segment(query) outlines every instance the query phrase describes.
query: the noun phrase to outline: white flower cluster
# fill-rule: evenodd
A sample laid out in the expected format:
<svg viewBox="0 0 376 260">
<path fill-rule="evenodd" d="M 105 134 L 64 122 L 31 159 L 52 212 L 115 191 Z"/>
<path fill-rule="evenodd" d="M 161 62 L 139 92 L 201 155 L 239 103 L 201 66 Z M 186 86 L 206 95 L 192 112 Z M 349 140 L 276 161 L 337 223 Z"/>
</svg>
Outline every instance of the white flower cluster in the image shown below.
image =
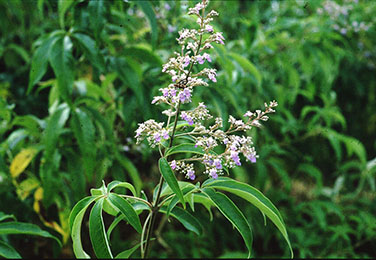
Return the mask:
<svg viewBox="0 0 376 260">
<path fill-rule="evenodd" d="M 260 121 L 268 120 L 267 114 L 275 112 L 273 108 L 278 104 L 273 100 L 269 105 L 265 104 L 265 111 L 257 110 L 253 112 L 248 111 L 244 116 L 246 120 L 238 120 L 229 115 L 230 126 L 226 131 L 222 130 L 223 122 L 221 118 L 215 118 L 215 123 L 206 128 L 204 122 L 213 118 L 204 103 L 200 103 L 193 110 L 180 110 L 180 105 L 191 102 L 193 89 L 197 86 L 208 86 L 207 79 L 216 83 L 217 70 L 210 68 L 201 68 L 194 72 L 193 65 L 203 65 L 212 62 L 210 55 L 205 50 L 213 48 L 212 43 L 224 44 L 224 38 L 221 32 L 214 32 L 213 26 L 209 24 L 218 13 L 211 10 L 205 17 L 205 10 L 209 1 L 204 1 L 189 9 L 188 14 L 197 16 L 200 28 L 198 30 L 192 29 L 184 29 L 180 31 L 177 40 L 181 47 L 181 53 L 175 52 L 175 57 L 169 59 L 167 63 L 163 65 L 162 71 L 170 75 L 172 82 L 168 87 L 159 89 L 162 95 L 154 97 L 152 104 L 166 104 L 171 107 L 162 113 L 168 116 L 167 128 L 163 128 L 164 123 L 158 123 L 151 119 L 139 125 L 136 131 L 137 144 L 146 138 L 151 146 L 163 146 L 162 141 L 175 137 L 184 137 L 189 139 L 196 148 L 203 152 L 197 154 L 190 158 L 171 160 L 170 165 L 173 170 L 182 173 L 186 178 L 194 180 L 196 176 L 194 167 L 196 163 L 202 163 L 205 168 L 204 173 L 215 179 L 223 173 L 225 168 L 231 168 L 241 165 L 240 155 L 243 154 L 247 161 L 256 162 L 257 155 L 251 138 L 237 133 L 249 130 L 252 126 L 261 127 Z M 182 128 L 183 132 L 175 133 L 175 127 L 179 117 L 190 125 Z M 170 124 L 171 117 L 175 117 L 175 124 Z M 222 153 L 217 152 L 222 149 Z"/>
<path fill-rule="evenodd" d="M 146 137 L 151 147 L 155 147 L 156 145 L 161 144 L 162 140 L 167 140 L 170 138 L 169 134 L 169 130 L 165 128 L 163 128 L 164 123 L 158 123 L 154 120 L 148 120 L 143 123 L 139 125 L 138 129 L 136 131 L 136 136 L 135 136 L 138 145 L 142 140 L 144 140 Z"/>
</svg>

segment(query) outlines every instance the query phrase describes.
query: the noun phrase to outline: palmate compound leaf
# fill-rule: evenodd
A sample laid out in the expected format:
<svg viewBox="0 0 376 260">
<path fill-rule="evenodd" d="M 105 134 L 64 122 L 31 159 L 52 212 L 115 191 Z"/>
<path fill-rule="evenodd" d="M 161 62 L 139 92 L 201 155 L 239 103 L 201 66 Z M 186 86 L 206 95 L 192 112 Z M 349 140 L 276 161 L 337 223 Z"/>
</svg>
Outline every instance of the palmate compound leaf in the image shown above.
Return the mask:
<svg viewBox="0 0 376 260">
<path fill-rule="evenodd" d="M 273 222 L 277 227 L 282 234 L 288 244 L 290 250 L 291 256 L 293 258 L 293 253 L 284 222 L 279 212 L 269 199 L 264 196 L 260 191 L 253 187 L 247 184 L 239 182 L 235 180 L 225 177 L 221 177 L 216 180 L 212 179 L 208 180 L 203 183 L 202 187 L 209 187 L 222 190 L 227 191 L 236 195 L 248 201 L 255 206 Z"/>
<path fill-rule="evenodd" d="M 251 228 L 247 220 L 237 206 L 225 195 L 219 192 L 217 192 L 211 188 L 205 188 L 201 190 L 215 205 L 228 220 L 232 223 L 242 236 L 245 243 L 248 249 L 249 253 L 248 257 L 250 257 L 252 248 L 253 237 Z"/>
<path fill-rule="evenodd" d="M 103 206 L 104 198 L 100 198 L 94 205 L 91 211 L 89 218 L 89 232 L 90 238 L 95 254 L 99 258 L 113 258 L 113 256 L 110 249 L 108 240 L 106 234 L 104 223 L 102 215 Z"/>
<path fill-rule="evenodd" d="M 178 182 L 175 175 L 166 159 L 166 158 L 163 157 L 159 159 L 159 169 L 163 177 L 164 178 L 171 189 L 177 196 L 185 208 L 185 202 L 184 197 L 182 191 L 179 186 Z"/>
</svg>

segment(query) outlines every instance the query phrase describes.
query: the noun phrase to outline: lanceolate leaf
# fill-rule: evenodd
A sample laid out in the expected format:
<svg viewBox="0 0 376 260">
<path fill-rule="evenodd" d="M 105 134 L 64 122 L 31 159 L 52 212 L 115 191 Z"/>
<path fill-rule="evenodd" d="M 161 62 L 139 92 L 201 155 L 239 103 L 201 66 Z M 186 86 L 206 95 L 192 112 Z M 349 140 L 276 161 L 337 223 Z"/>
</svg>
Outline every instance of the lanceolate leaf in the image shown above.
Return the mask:
<svg viewBox="0 0 376 260">
<path fill-rule="evenodd" d="M 199 221 L 186 210 L 183 209 L 179 207 L 175 207 L 170 213 L 170 215 L 177 219 L 178 221 L 182 223 L 184 227 L 198 235 L 201 235 L 203 230 L 202 226 Z M 160 210 L 160 212 L 164 213 L 168 212 L 166 206 L 163 206 Z"/>
<path fill-rule="evenodd" d="M 82 47 L 84 51 L 85 55 L 85 56 L 92 64 L 94 66 L 100 71 L 103 71 L 104 67 L 104 62 L 102 56 L 99 55 L 98 49 L 94 40 L 89 36 L 85 34 L 79 33 L 74 33 L 72 36 Z"/>
<path fill-rule="evenodd" d="M 72 102 L 69 97 L 73 86 L 74 76 L 74 72 L 72 50 L 73 45 L 69 36 L 65 36 L 59 39 L 52 44 L 51 48 L 49 58 L 50 63 L 56 76 L 58 81 L 58 85 L 59 93 L 63 99 L 68 103 Z"/>
<path fill-rule="evenodd" d="M 0 241 L 0 256 L 6 258 L 16 259 L 16 258 L 20 259 L 22 258 L 14 248 L 7 244 L 2 241 Z"/>
<path fill-rule="evenodd" d="M 29 77 L 29 83 L 27 93 L 29 94 L 35 84 L 39 82 L 39 81 L 43 76 L 46 73 L 47 69 L 48 59 L 51 47 L 58 38 L 57 36 L 63 32 L 64 31 L 55 31 L 48 36 L 48 38 L 44 39 L 40 46 L 38 48 L 35 52 L 32 59 L 30 72 Z"/>
<path fill-rule="evenodd" d="M 70 230 L 72 231 L 74 221 L 79 213 L 80 212 L 84 209 L 86 210 L 89 205 L 97 198 L 93 196 L 89 196 L 82 199 L 74 206 L 70 214 L 69 218 L 69 222 Z"/>
<path fill-rule="evenodd" d="M 81 241 L 81 230 L 82 220 L 85 213 L 88 207 L 96 198 L 97 197 L 86 197 L 78 202 L 74 207 L 71 212 L 69 219 L 69 222 L 71 231 L 71 235 L 73 243 L 73 250 L 76 257 L 77 258 L 90 258 L 90 257 L 83 249 Z"/>
<path fill-rule="evenodd" d="M 175 175 L 166 159 L 167 158 L 160 158 L 159 161 L 159 169 L 163 177 L 166 181 L 169 186 L 174 193 L 176 194 L 183 205 L 185 208 L 185 202 L 182 191 L 181 190 L 178 183 Z"/>
<path fill-rule="evenodd" d="M 137 196 L 136 190 L 135 189 L 132 184 L 128 183 L 129 182 L 112 181 L 113 182 L 109 183 L 107 187 L 108 191 L 109 192 L 115 188 L 118 187 L 123 187 L 128 189 L 132 192 L 133 196 Z"/>
<path fill-rule="evenodd" d="M 151 4 L 149 1 L 137 1 L 137 5 L 138 3 L 147 17 L 149 21 L 151 28 L 151 36 L 153 48 L 155 48 L 157 39 L 158 37 L 157 22 L 155 13 Z"/>
<path fill-rule="evenodd" d="M 120 210 L 121 213 L 125 216 L 127 221 L 135 228 L 137 232 L 141 233 L 142 231 L 142 227 L 140 221 L 136 212 L 131 205 L 131 204 L 117 194 L 110 193 L 108 197 L 109 201 L 116 207 Z"/>
<path fill-rule="evenodd" d="M 103 220 L 102 213 L 104 198 L 101 198 L 96 202 L 91 211 L 89 219 L 89 231 L 90 237 L 94 251 L 98 259 L 99 258 L 113 258 L 109 245 L 105 230 L 105 228 Z"/>
<path fill-rule="evenodd" d="M 176 206 L 179 201 L 178 197 L 175 194 L 172 199 L 170 201 L 169 205 L 168 205 L 166 214 L 167 216 L 168 217 L 172 209 Z M 195 188 L 195 186 L 189 186 L 182 189 L 183 194 L 185 198 L 189 198 L 186 196 L 192 193 Z"/>
<path fill-rule="evenodd" d="M 96 148 L 94 140 L 95 140 L 95 128 L 93 124 L 92 119 L 81 109 L 77 108 L 72 114 L 72 120 L 71 122 L 73 131 L 76 138 L 82 155 L 83 161 L 85 168 L 85 172 L 89 178 L 90 178 L 94 170 L 95 164 Z"/>
<path fill-rule="evenodd" d="M 42 236 L 42 237 L 51 238 L 55 240 L 59 245 L 60 246 L 62 246 L 60 240 L 54 236 L 50 234 L 50 233 L 39 228 L 39 226 L 33 224 L 20 222 L 6 222 L 4 223 L 0 223 L 0 235 L 13 234 L 35 235 Z"/>
<path fill-rule="evenodd" d="M 202 191 L 216 206 L 222 213 L 236 228 L 240 233 L 244 240 L 247 247 L 249 251 L 249 256 L 250 258 L 252 247 L 253 237 L 251 228 L 248 222 L 241 211 L 239 209 L 227 196 L 219 192 L 217 192 L 211 188 L 204 188 Z"/>
<path fill-rule="evenodd" d="M 61 104 L 53 113 L 49 118 L 46 129 L 45 130 L 43 138 L 43 141 L 45 145 L 45 153 L 47 157 L 51 156 L 53 151 L 55 150 L 59 135 L 60 135 L 67 120 L 69 116 L 70 111 L 69 107 L 65 104 Z"/>
<path fill-rule="evenodd" d="M 282 218 L 279 212 L 269 199 L 264 196 L 261 192 L 248 184 L 242 183 L 226 177 L 221 177 L 216 180 L 211 179 L 203 183 L 203 187 L 209 187 L 222 190 L 227 191 L 239 196 L 253 204 L 275 224 L 282 234 L 287 242 L 290 249 L 291 254 L 293 257 L 293 252 L 291 246 L 285 226 Z"/>
<path fill-rule="evenodd" d="M 184 143 L 176 146 L 171 147 L 169 150 L 168 149 L 165 155 L 166 157 L 173 154 L 180 153 L 192 153 L 196 154 L 203 155 L 205 154 L 204 150 L 200 147 L 195 147 L 195 144 L 188 143 Z"/>
</svg>

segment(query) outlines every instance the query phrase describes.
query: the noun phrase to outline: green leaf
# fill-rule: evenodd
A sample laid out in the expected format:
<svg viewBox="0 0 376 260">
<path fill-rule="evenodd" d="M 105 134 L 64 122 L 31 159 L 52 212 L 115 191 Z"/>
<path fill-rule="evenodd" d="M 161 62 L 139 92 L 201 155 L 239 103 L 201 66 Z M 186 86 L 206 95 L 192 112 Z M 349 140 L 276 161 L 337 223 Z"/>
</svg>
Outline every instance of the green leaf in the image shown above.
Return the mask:
<svg viewBox="0 0 376 260">
<path fill-rule="evenodd" d="M 159 161 L 159 169 L 163 177 L 166 181 L 168 185 L 171 189 L 178 197 L 185 209 L 185 202 L 182 191 L 181 190 L 178 183 L 175 175 L 166 159 L 167 158 L 160 158 Z"/>
<path fill-rule="evenodd" d="M 195 147 L 195 144 L 187 143 L 183 143 L 185 144 L 181 144 L 172 147 L 167 150 L 165 156 L 167 157 L 170 155 L 178 153 L 192 153 L 196 154 L 203 155 L 205 154 L 204 150 L 200 147 Z"/>
<path fill-rule="evenodd" d="M 211 207 L 215 207 L 215 204 L 207 197 L 201 193 L 193 193 L 193 197 L 194 203 L 199 203 L 203 205 L 208 211 L 209 212 L 210 220 L 211 222 L 213 219 L 213 215 L 211 209 Z"/>
<path fill-rule="evenodd" d="M 59 92 L 62 98 L 69 104 L 71 103 L 70 96 L 73 87 L 74 75 L 74 61 L 72 53 L 72 49 L 73 45 L 70 37 L 66 35 L 62 38 L 59 39 L 53 43 L 51 47 L 49 56 L 49 60 L 57 79 Z"/>
<path fill-rule="evenodd" d="M 108 197 L 109 201 L 116 207 L 120 210 L 121 213 L 125 216 L 127 221 L 135 228 L 137 232 L 141 233 L 142 231 L 142 227 L 140 221 L 136 212 L 133 208 L 129 202 L 128 202 L 123 198 L 116 194 L 110 193 Z"/>
<path fill-rule="evenodd" d="M 106 20 L 104 16 L 106 9 L 103 0 L 98 0 L 94 1 L 89 1 L 88 5 L 89 17 L 90 26 L 94 33 L 96 39 L 97 38 L 98 38 L 103 29 L 104 25 L 104 24 Z"/>
<path fill-rule="evenodd" d="M 232 52 L 228 55 L 230 56 L 238 62 L 241 67 L 246 71 L 247 71 L 253 75 L 256 80 L 257 84 L 257 86 L 261 86 L 262 80 L 262 76 L 261 74 L 255 65 L 247 59 L 236 53 L 232 53 Z"/>
<path fill-rule="evenodd" d="M 120 153 L 116 153 L 117 161 L 126 169 L 128 174 L 132 181 L 136 189 L 137 194 L 139 194 L 141 190 L 142 186 L 142 182 L 143 183 L 140 177 L 139 173 L 137 169 L 134 165 L 131 160 L 130 160 L 126 157 L 120 155 Z"/>
<path fill-rule="evenodd" d="M 110 237 L 113 230 L 120 222 L 121 221 L 125 219 L 125 216 L 123 214 L 119 213 L 115 218 L 107 230 L 107 238 L 110 242 Z"/>
<path fill-rule="evenodd" d="M 271 220 L 276 226 L 282 234 L 288 244 L 292 256 L 293 258 L 293 253 L 284 222 L 279 212 L 269 199 L 264 196 L 260 191 L 253 187 L 247 184 L 239 182 L 229 178 L 225 177 L 221 177 L 216 180 L 211 179 L 203 183 L 202 187 L 209 187 L 226 191 L 230 192 L 248 201 L 255 206 Z"/>
<path fill-rule="evenodd" d="M 142 44 L 137 44 L 139 45 L 134 45 L 130 47 L 124 49 L 124 54 L 133 58 L 141 60 L 143 62 L 147 62 L 156 66 L 160 66 L 162 63 L 162 59 L 151 50 L 150 45 Z"/>
<path fill-rule="evenodd" d="M 168 217 L 172 209 L 176 206 L 179 201 L 179 199 L 175 194 L 170 201 L 169 205 L 168 205 L 166 213 L 167 217 Z M 182 189 L 183 196 L 188 198 L 187 194 L 188 195 L 191 194 L 194 190 L 198 190 L 197 189 L 195 186 L 189 186 Z"/>
<path fill-rule="evenodd" d="M 104 70 L 104 61 L 102 56 L 100 55 L 98 47 L 96 47 L 96 42 L 89 36 L 85 34 L 79 33 L 75 33 L 71 36 L 79 43 L 83 50 L 85 54 L 85 56 L 92 64 L 94 66 L 101 72 Z"/>
<path fill-rule="evenodd" d="M 16 259 L 16 258 L 20 259 L 22 258 L 14 248 L 2 241 L 0 241 L 0 256 L 6 258 Z"/>
<path fill-rule="evenodd" d="M 133 185 L 127 182 L 113 181 L 110 183 L 109 183 L 107 187 L 108 191 L 109 192 L 115 188 L 118 187 L 123 187 L 130 190 L 132 192 L 133 196 L 135 196 L 136 198 L 137 194 L 136 191 Z"/>
<path fill-rule="evenodd" d="M 185 228 L 197 234 L 197 235 L 201 235 L 203 230 L 201 223 L 193 216 L 187 211 L 179 207 L 175 207 L 170 213 L 170 215 L 177 219 L 178 221 L 182 223 Z M 163 206 L 160 210 L 160 212 L 164 213 L 168 212 L 166 206 Z"/>
<path fill-rule="evenodd" d="M 35 235 L 53 239 L 57 242 L 60 247 L 62 246 L 62 245 L 59 239 L 52 235 L 48 232 L 43 230 L 38 226 L 30 223 L 16 222 L 7 222 L 3 223 L 0 223 L 0 233 L 1 235 L 14 234 Z"/>
<path fill-rule="evenodd" d="M 76 1 L 72 0 L 59 0 L 58 3 L 58 8 L 59 18 L 60 26 L 63 30 L 64 28 L 64 18 L 65 14 L 70 7 L 71 7 L 73 3 L 77 3 Z"/>
<path fill-rule="evenodd" d="M 5 220 L 8 219 L 12 219 L 16 221 L 16 219 L 14 215 L 9 215 L 2 212 L 0 212 L 0 222 Z"/>
<path fill-rule="evenodd" d="M 69 116 L 70 111 L 69 107 L 65 104 L 61 104 L 50 116 L 47 123 L 47 126 L 44 133 L 43 140 L 43 141 L 45 145 L 45 152 L 47 156 L 51 156 L 53 152 L 56 148 L 59 135 L 60 135 Z"/>
<path fill-rule="evenodd" d="M 158 37 L 158 32 L 157 21 L 156 16 L 151 3 L 147 1 L 137 1 L 136 3 L 141 6 L 141 7 L 143 11 L 147 17 L 149 21 L 151 28 L 151 40 L 153 48 L 154 49 L 156 45 Z"/>
<path fill-rule="evenodd" d="M 146 243 L 146 241 L 141 242 L 143 243 L 139 243 L 130 249 L 124 251 L 118 254 L 115 258 L 116 259 L 123 258 L 121 259 L 126 259 L 130 257 L 141 245 L 142 244 Z M 156 238 L 152 238 L 152 239 L 149 240 L 151 241 L 155 239 Z"/>
<path fill-rule="evenodd" d="M 87 209 L 92 202 L 98 198 L 94 197 L 86 197 L 78 202 L 74 207 L 71 212 L 69 218 L 69 223 L 71 232 L 71 236 L 73 244 L 73 250 L 76 257 L 77 258 L 90 258 L 90 257 L 83 249 L 81 241 L 81 230 L 82 220 Z"/>
<path fill-rule="evenodd" d="M 113 258 L 109 245 L 106 234 L 103 220 L 102 213 L 104 198 L 100 198 L 94 205 L 91 211 L 89 218 L 89 233 L 93 248 L 97 258 Z"/>
<path fill-rule="evenodd" d="M 40 81 L 40 80 L 46 72 L 47 70 L 48 57 L 49 57 L 51 47 L 58 38 L 56 37 L 60 34 L 54 33 L 52 33 L 48 38 L 44 39 L 40 46 L 38 48 L 35 52 L 32 59 L 30 72 L 29 77 L 29 81 L 27 93 L 28 94 L 30 93 L 34 85 Z"/>
<path fill-rule="evenodd" d="M 71 211 L 69 218 L 69 223 L 70 229 L 72 232 L 73 224 L 78 214 L 84 209 L 86 210 L 89 205 L 96 199 L 96 197 L 90 196 L 89 196 L 82 199 L 75 205 Z"/>
<path fill-rule="evenodd" d="M 87 114 L 87 113 L 77 107 L 76 109 L 72 114 L 71 126 L 78 143 L 81 152 L 85 170 L 86 176 L 91 179 L 95 166 L 96 149 L 95 138 L 95 128 L 91 118 Z"/>
<path fill-rule="evenodd" d="M 250 257 L 252 248 L 253 237 L 251 228 L 247 220 L 237 206 L 225 195 L 219 192 L 217 192 L 211 188 L 205 188 L 201 190 L 216 206 L 221 212 L 236 228 L 239 232 L 243 238 L 246 245 L 249 251 L 248 257 Z"/>
</svg>

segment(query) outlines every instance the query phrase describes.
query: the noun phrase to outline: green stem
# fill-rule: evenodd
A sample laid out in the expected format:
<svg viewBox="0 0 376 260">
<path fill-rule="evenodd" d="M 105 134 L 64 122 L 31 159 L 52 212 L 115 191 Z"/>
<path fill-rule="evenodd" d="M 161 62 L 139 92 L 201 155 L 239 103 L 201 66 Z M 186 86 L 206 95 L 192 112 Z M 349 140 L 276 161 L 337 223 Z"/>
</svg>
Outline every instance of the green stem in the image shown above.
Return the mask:
<svg viewBox="0 0 376 260">
<path fill-rule="evenodd" d="M 159 204 L 162 188 L 163 182 L 164 184 L 164 179 L 162 175 L 161 176 L 159 181 L 158 190 L 158 191 L 156 199 L 152 209 L 151 216 L 150 224 L 148 227 L 146 241 L 145 252 L 144 256 L 141 257 L 143 258 L 147 258 L 149 252 L 151 235 L 153 231 L 155 223 L 156 216 L 159 210 L 158 204 Z M 174 123 L 173 130 L 170 140 L 169 147 L 170 149 L 172 146 L 174 137 L 176 130 L 177 123 L 180 111 L 180 107 L 181 103 L 180 100 L 177 107 L 177 110 Z"/>
</svg>

